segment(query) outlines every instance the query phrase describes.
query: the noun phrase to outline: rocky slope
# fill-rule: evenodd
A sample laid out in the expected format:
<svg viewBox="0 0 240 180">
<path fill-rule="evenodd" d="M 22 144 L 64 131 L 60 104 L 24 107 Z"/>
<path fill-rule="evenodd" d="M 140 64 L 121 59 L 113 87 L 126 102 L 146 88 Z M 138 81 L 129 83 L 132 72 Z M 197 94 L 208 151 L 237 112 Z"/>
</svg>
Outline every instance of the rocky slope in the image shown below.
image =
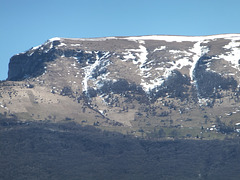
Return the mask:
<svg viewBox="0 0 240 180">
<path fill-rule="evenodd" d="M 221 124 L 237 129 L 238 117 L 240 109 L 239 96 L 239 81 L 240 73 L 239 69 L 240 57 L 240 34 L 226 34 L 220 35 L 192 37 L 184 36 L 161 36 L 113 37 L 85 39 L 54 38 L 39 46 L 14 56 L 10 59 L 8 77 L 7 81 L 1 83 L 0 98 L 0 112 L 15 115 L 22 119 L 27 119 L 59 121 L 71 121 L 104 127 L 123 127 L 135 129 L 142 129 L 152 131 L 157 127 L 197 128 L 202 127 L 214 130 Z"/>
</svg>

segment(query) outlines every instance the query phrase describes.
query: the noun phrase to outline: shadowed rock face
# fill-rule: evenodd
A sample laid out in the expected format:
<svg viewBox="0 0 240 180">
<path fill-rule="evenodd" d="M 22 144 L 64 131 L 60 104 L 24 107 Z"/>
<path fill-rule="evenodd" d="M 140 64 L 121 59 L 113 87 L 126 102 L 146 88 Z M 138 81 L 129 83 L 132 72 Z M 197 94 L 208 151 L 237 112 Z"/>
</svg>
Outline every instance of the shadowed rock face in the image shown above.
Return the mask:
<svg viewBox="0 0 240 180">
<path fill-rule="evenodd" d="M 41 49 L 33 48 L 28 51 L 24 53 L 21 53 L 12 57 L 9 64 L 9 69 L 8 76 L 7 80 L 14 81 L 18 81 L 31 77 L 35 77 L 39 76 L 44 73 L 45 66 L 45 62 L 48 62 L 53 61 L 56 59 L 57 55 L 61 55 L 63 51 L 56 50 L 55 45 L 59 45 L 60 41 L 53 41 L 52 43 L 52 47 L 47 46 L 42 46 L 42 48 Z"/>
<path fill-rule="evenodd" d="M 211 57 L 208 57 L 202 56 L 197 63 L 194 71 L 194 75 L 196 82 L 197 90 L 199 94 L 199 96 L 205 98 L 217 96 L 216 95 L 215 91 L 216 93 L 219 89 L 223 90 L 227 90 L 230 89 L 234 90 L 236 89 L 238 84 L 236 80 L 235 80 L 233 76 L 228 77 L 230 76 L 225 77 L 220 74 L 219 73 L 207 70 L 206 71 L 207 67 L 208 60 L 211 60 Z"/>
<path fill-rule="evenodd" d="M 26 55 L 28 54 L 21 54 L 11 58 L 11 62 L 9 65 L 8 79 L 6 80 L 15 81 L 19 81 L 29 77 L 36 77 L 44 73 L 44 62 L 47 60 L 40 54 L 34 57 L 30 57 Z"/>
<path fill-rule="evenodd" d="M 227 111 L 238 106 L 238 91 L 240 75 L 239 67 L 240 51 L 240 34 L 228 34 L 221 35 L 196 37 L 178 36 L 150 36 L 128 37 L 114 37 L 87 39 L 76 39 L 54 38 L 39 46 L 14 56 L 11 59 L 9 65 L 8 81 L 29 82 L 34 88 L 30 91 L 35 91 L 38 87 L 44 89 L 54 95 L 54 99 L 63 96 L 72 100 L 77 103 L 84 113 L 88 109 L 97 114 L 92 116 L 99 117 L 107 119 L 105 123 L 112 123 L 117 122 L 129 126 L 133 126 L 132 121 L 137 121 L 140 119 L 145 123 L 154 119 L 156 120 L 155 124 L 159 124 L 156 117 L 162 117 L 161 122 L 165 123 L 179 120 L 179 118 L 186 119 L 192 116 L 199 116 L 197 122 L 204 113 L 208 113 L 201 110 L 201 106 L 221 107 Z M 35 100 L 40 107 L 40 101 L 36 100 L 37 94 L 44 93 L 39 91 L 33 93 L 31 104 L 35 106 Z M 196 108 L 200 114 L 193 115 L 193 108 Z M 23 112 L 28 112 L 32 110 L 28 105 Z M 234 101 L 235 106 L 229 105 L 229 101 Z M 74 115 L 69 105 L 70 110 L 69 114 Z M 77 115 L 70 118 L 75 119 Z M 230 96 L 232 100 L 227 100 Z M 76 115 L 80 112 L 76 110 Z"/>
</svg>

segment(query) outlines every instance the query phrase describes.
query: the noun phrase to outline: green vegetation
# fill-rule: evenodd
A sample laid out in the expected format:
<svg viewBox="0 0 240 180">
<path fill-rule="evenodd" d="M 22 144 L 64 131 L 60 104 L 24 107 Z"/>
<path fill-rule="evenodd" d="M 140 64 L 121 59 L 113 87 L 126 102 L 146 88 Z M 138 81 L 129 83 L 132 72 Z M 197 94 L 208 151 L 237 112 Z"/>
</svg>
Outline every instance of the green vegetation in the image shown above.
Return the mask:
<svg viewBox="0 0 240 180">
<path fill-rule="evenodd" d="M 231 130 L 230 132 L 226 132 L 223 130 L 231 128 L 227 126 L 218 126 L 221 128 L 212 131 L 208 128 L 188 127 L 154 127 L 156 128 L 150 127 L 142 127 L 138 128 L 130 127 L 118 127 L 120 126 L 108 127 L 101 126 L 97 128 L 99 128 L 103 130 L 114 132 L 118 132 L 126 135 L 130 135 L 141 138 L 151 140 L 161 140 L 176 139 L 197 140 L 217 140 L 232 139 L 240 136 L 239 135 L 236 131 Z"/>
<path fill-rule="evenodd" d="M 52 179 L 74 179 L 78 180 L 93 179 L 130 179 L 194 179 L 208 179 L 215 180 L 224 179 L 232 180 L 239 179 L 240 175 L 240 138 L 220 140 L 174 140 L 163 140 L 159 141 L 151 140 L 145 140 L 122 134 L 98 129 L 92 126 L 84 126 L 71 122 L 67 123 L 31 122 L 23 122 L 19 121 L 14 118 L 8 119 L 1 114 L 0 119 L 0 179 L 9 180 Z M 179 137 L 182 133 L 176 127 L 173 131 L 161 128 L 154 131 L 160 138 L 170 135 Z M 136 132 L 141 134 L 141 131 Z"/>
</svg>

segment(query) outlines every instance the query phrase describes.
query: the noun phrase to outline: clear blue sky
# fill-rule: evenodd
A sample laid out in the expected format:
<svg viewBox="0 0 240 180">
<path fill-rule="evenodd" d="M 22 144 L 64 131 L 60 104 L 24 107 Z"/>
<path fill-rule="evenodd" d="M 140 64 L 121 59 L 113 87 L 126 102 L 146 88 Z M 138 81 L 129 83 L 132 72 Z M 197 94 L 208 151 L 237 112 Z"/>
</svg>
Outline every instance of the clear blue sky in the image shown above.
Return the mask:
<svg viewBox="0 0 240 180">
<path fill-rule="evenodd" d="M 239 15 L 240 0 L 37 0 L 0 0 L 0 80 L 7 79 L 8 64 L 10 59 L 13 55 L 27 50 L 43 43 L 48 39 L 55 37 L 88 38 L 86 37 L 120 36 L 149 35 L 155 34 L 180 35 L 208 35 L 226 33 L 240 33 L 240 13 Z"/>
</svg>

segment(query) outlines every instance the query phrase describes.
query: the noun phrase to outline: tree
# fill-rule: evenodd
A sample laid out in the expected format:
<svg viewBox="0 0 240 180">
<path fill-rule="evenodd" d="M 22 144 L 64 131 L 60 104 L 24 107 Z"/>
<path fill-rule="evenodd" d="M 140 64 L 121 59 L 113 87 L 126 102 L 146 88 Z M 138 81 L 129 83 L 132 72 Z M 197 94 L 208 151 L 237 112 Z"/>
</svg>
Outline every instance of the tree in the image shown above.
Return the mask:
<svg viewBox="0 0 240 180">
<path fill-rule="evenodd" d="M 165 133 L 164 129 L 160 128 L 162 129 L 159 129 L 158 133 L 158 137 L 161 138 L 162 138 L 166 137 L 166 133 Z"/>
<path fill-rule="evenodd" d="M 60 95 L 65 96 L 72 96 L 73 92 L 71 88 L 72 87 L 66 86 L 62 89 L 62 90 L 60 94 Z"/>
<path fill-rule="evenodd" d="M 171 137 L 176 138 L 178 137 L 179 133 L 176 129 L 173 129 L 170 134 Z"/>
</svg>

